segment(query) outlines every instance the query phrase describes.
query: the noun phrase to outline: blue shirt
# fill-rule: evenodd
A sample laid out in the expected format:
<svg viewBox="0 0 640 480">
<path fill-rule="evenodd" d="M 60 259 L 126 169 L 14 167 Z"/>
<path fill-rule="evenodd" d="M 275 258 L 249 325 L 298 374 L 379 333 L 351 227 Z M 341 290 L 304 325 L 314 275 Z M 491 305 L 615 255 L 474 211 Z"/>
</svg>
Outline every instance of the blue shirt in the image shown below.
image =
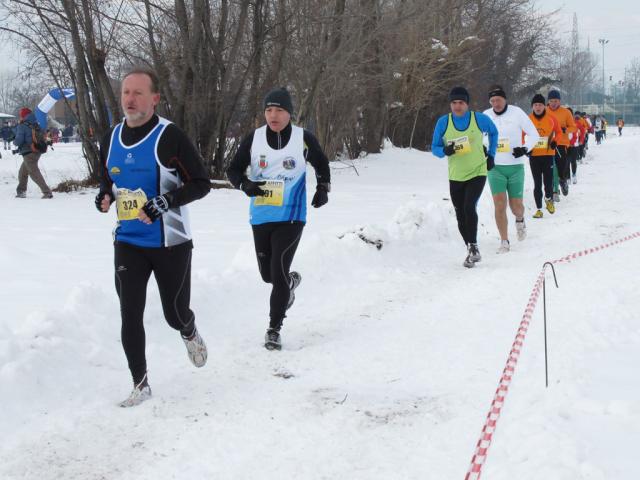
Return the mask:
<svg viewBox="0 0 640 480">
<path fill-rule="evenodd" d="M 30 113 L 25 119 L 16 126 L 15 135 L 13 142 L 18 148 L 21 155 L 32 153 L 31 145 L 33 140 L 32 137 L 32 125 L 37 125 L 37 120 L 34 113 Z"/>
<path fill-rule="evenodd" d="M 498 140 L 498 132 L 497 128 L 491 119 L 486 115 L 479 112 L 475 112 L 476 123 L 481 131 L 488 134 L 489 142 L 488 154 L 495 158 Z M 432 153 L 440 158 L 445 157 L 444 150 L 444 143 L 443 139 L 448 123 L 448 119 L 449 113 L 440 117 L 436 124 L 432 141 Z M 468 128 L 471 120 L 471 111 L 467 111 L 464 115 L 460 116 L 452 115 L 453 122 L 456 129 L 463 131 Z"/>
</svg>

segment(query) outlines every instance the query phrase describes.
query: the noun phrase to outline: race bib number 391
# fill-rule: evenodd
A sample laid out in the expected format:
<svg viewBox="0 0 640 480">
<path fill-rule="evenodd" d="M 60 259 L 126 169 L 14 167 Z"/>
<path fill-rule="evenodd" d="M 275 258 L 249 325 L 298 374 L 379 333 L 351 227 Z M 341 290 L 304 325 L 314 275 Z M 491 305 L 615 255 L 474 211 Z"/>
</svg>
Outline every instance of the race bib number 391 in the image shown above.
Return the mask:
<svg viewBox="0 0 640 480">
<path fill-rule="evenodd" d="M 263 186 L 259 187 L 267 193 L 263 196 L 256 196 L 254 206 L 282 206 L 283 204 L 284 190 L 285 182 L 281 180 L 268 180 Z"/>
<path fill-rule="evenodd" d="M 144 191 L 139 188 L 133 191 L 125 188 L 120 188 L 117 192 L 117 205 L 116 203 L 118 218 L 120 220 L 133 220 L 138 218 L 138 214 L 140 210 L 145 204 L 147 201 L 147 197 Z"/>
<path fill-rule="evenodd" d="M 451 140 L 453 141 L 456 154 L 465 154 L 471 152 L 471 147 L 468 136 L 464 136 Z"/>
</svg>

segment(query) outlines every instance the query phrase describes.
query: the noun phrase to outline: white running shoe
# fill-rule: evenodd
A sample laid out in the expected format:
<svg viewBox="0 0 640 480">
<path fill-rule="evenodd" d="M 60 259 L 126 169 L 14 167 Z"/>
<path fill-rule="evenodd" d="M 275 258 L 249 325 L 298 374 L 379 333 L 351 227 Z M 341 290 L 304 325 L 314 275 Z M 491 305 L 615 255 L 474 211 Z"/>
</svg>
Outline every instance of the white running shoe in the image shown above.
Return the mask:
<svg viewBox="0 0 640 480">
<path fill-rule="evenodd" d="M 572 177 L 572 184 L 575 184 L 573 185 L 577 184 L 577 177 L 578 176 L 574 175 Z"/>
<path fill-rule="evenodd" d="M 138 384 L 136 386 L 135 384 L 133 389 L 128 398 L 120 402 L 119 406 L 123 408 L 127 408 L 136 406 L 149 399 L 152 395 L 150 387 L 147 382 L 147 377 L 145 373 L 144 379 Z"/>
<path fill-rule="evenodd" d="M 470 258 L 471 261 L 475 263 L 480 262 L 482 258 L 478 247 L 477 243 L 470 243 L 468 247 L 468 251 Z"/>
<path fill-rule="evenodd" d="M 287 311 L 292 306 L 295 300 L 295 290 L 301 282 L 301 276 L 298 272 L 292 271 L 289 273 L 290 283 L 289 281 L 290 287 L 290 294 L 286 309 Z"/>
<path fill-rule="evenodd" d="M 187 349 L 188 355 L 193 365 L 199 368 L 205 365 L 207 361 L 208 354 L 206 345 L 204 341 L 197 330 L 196 328 L 192 336 L 188 338 L 182 337 L 183 340 Z"/>
<path fill-rule="evenodd" d="M 526 225 L 523 217 L 522 221 L 520 221 L 516 220 L 516 223 L 517 237 L 519 241 L 523 241 L 526 237 L 527 233 L 526 229 Z"/>
<path fill-rule="evenodd" d="M 510 245 L 509 240 L 501 240 L 501 244 L 496 253 L 499 254 L 501 254 L 506 253 L 510 251 Z"/>
<path fill-rule="evenodd" d="M 273 328 L 269 328 L 265 335 L 265 348 L 268 350 L 281 350 L 282 346 L 281 341 L 281 337 L 279 331 Z"/>
</svg>

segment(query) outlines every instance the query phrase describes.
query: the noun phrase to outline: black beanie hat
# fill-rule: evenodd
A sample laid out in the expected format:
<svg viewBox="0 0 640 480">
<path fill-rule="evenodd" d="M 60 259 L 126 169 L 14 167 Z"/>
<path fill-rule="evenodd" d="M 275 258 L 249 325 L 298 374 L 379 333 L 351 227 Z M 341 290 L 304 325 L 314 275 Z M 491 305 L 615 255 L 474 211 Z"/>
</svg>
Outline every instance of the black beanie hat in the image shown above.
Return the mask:
<svg viewBox="0 0 640 480">
<path fill-rule="evenodd" d="M 264 100 L 264 106 L 263 110 L 266 110 L 268 107 L 273 106 L 281 108 L 287 111 L 291 116 L 293 113 L 293 106 L 291 96 L 284 86 L 270 91 L 266 96 Z"/>
<path fill-rule="evenodd" d="M 547 104 L 546 103 L 545 97 L 542 94 L 538 93 L 532 98 L 531 103 L 532 106 L 535 103 Z"/>
<path fill-rule="evenodd" d="M 460 100 L 465 102 L 465 103 L 469 104 L 469 93 L 464 87 L 458 86 L 453 88 L 449 94 L 449 99 L 450 103 L 456 100 Z"/>
<path fill-rule="evenodd" d="M 504 89 L 499 85 L 494 85 L 490 88 L 489 95 L 489 99 L 490 99 L 495 96 L 499 96 L 504 98 L 505 99 L 507 98 Z"/>
</svg>

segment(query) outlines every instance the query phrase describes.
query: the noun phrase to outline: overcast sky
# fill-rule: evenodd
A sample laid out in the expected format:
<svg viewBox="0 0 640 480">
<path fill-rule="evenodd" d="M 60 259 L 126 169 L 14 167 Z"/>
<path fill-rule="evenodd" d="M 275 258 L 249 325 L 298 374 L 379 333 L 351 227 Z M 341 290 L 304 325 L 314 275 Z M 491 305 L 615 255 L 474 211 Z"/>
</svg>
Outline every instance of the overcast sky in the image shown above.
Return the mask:
<svg viewBox="0 0 640 480">
<path fill-rule="evenodd" d="M 597 41 L 601 38 L 609 40 L 605 47 L 605 74 L 607 78 L 611 75 L 615 82 L 624 78 L 624 69 L 633 57 L 640 57 L 640 2 L 634 0 L 537 0 L 537 4 L 542 11 L 552 11 L 558 8 L 561 9 L 556 16 L 557 30 L 570 38 L 574 12 L 577 13 L 581 47 L 586 47 L 588 40 L 591 50 L 596 53 L 600 63 L 602 55 L 602 45 Z"/>
<path fill-rule="evenodd" d="M 628 65 L 631 58 L 635 56 L 640 57 L 640 1 L 633 0 L 537 0 L 537 5 L 540 10 L 548 12 L 560 8 L 555 19 L 557 31 L 569 38 L 572 26 L 574 12 L 578 13 L 578 23 L 581 45 L 586 47 L 588 40 L 592 51 L 596 53 L 600 62 L 602 54 L 602 46 L 597 42 L 599 38 L 609 39 L 609 43 L 605 46 L 605 66 L 607 79 L 611 74 L 616 82 L 624 77 L 624 68 Z M 17 54 L 13 45 L 4 42 L 0 47 L 0 70 L 15 69 L 16 64 L 14 59 Z"/>
</svg>

